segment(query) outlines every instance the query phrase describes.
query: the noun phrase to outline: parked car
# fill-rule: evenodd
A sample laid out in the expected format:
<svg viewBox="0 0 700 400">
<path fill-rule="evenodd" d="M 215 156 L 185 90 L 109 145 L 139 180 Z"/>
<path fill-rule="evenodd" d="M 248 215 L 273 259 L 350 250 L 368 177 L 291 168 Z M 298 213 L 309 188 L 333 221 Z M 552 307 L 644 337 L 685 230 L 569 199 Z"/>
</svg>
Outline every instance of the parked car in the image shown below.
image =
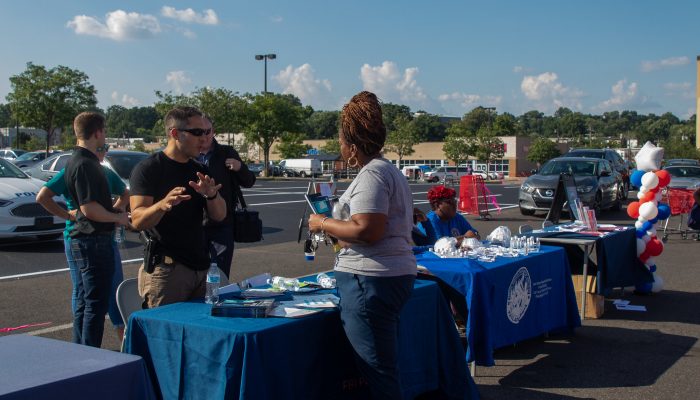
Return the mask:
<svg viewBox="0 0 700 400">
<path fill-rule="evenodd" d="M 285 168 L 281 163 L 279 164 L 271 166 L 269 172 L 269 176 L 293 177 L 303 176 L 294 169 Z"/>
<path fill-rule="evenodd" d="M 700 166 L 700 162 L 698 160 L 692 159 L 672 159 L 664 161 L 664 167 L 669 166 L 685 165 L 694 166 Z"/>
<path fill-rule="evenodd" d="M 37 151 L 27 152 L 12 160 L 13 164 L 14 164 L 20 168 L 27 168 L 47 158 L 47 153 L 43 150 L 41 151 Z M 54 151 L 49 152 L 49 156 L 55 153 Z"/>
<path fill-rule="evenodd" d="M 1 150 L 0 151 L 0 158 L 11 160 L 15 159 L 20 156 L 26 152 L 25 150 L 17 149 L 3 149 Z"/>
<path fill-rule="evenodd" d="M 693 189 L 700 186 L 700 166 L 695 165 L 674 165 L 663 167 L 671 176 L 671 180 L 668 187 L 671 187 Z"/>
<path fill-rule="evenodd" d="M 37 237 L 43 239 L 51 239 L 61 237 L 65 225 L 65 221 L 48 213 L 35 199 L 44 182 L 35 178 L 30 177 L 12 163 L 5 159 L 0 159 L 0 238 L 31 237 Z M 65 203 L 61 197 L 55 197 L 56 202 L 66 209 Z"/>
<path fill-rule="evenodd" d="M 402 174 L 408 179 L 413 180 L 417 180 L 422 178 L 427 172 L 431 171 L 430 167 L 426 165 L 413 165 L 409 166 L 404 166 L 401 170 Z"/>
<path fill-rule="evenodd" d="M 261 176 L 263 169 L 264 171 L 264 164 L 262 163 L 253 163 L 251 164 L 247 164 L 247 166 L 249 170 L 250 171 L 257 176 Z"/>
<path fill-rule="evenodd" d="M 40 162 L 24 170 L 27 174 L 35 178 L 45 181 L 49 180 L 65 167 L 72 154 L 71 152 L 62 152 L 54 154 L 42 162 Z"/>
<path fill-rule="evenodd" d="M 443 166 L 441 167 L 437 167 L 432 170 L 425 173 L 424 176 L 424 180 L 428 182 L 435 182 L 444 181 L 447 179 L 457 179 L 464 175 L 468 175 L 468 170 L 466 166 Z"/>
<path fill-rule="evenodd" d="M 521 186 L 519 192 L 519 207 L 522 215 L 532 215 L 538 211 L 548 211 L 551 206 L 561 173 L 565 173 L 573 175 L 577 188 L 577 194 L 583 205 L 595 210 L 598 215 L 602 209 L 620 210 L 622 203 L 622 193 L 624 185 L 621 175 L 612 169 L 610 162 L 604 159 L 576 157 L 563 157 L 553 159 L 544 164 L 541 169 L 526 179 Z"/>
<path fill-rule="evenodd" d="M 322 168 L 320 160 L 316 159 L 308 158 L 301 158 L 299 159 L 285 159 L 280 161 L 278 165 L 288 170 L 292 170 L 296 172 L 299 176 L 304 177 L 322 175 Z"/>
<path fill-rule="evenodd" d="M 614 170 L 618 172 L 622 177 L 624 184 L 622 196 L 624 200 L 628 198 L 630 186 L 630 171 L 629 164 L 625 162 L 621 156 L 614 149 L 576 149 L 570 151 L 561 157 L 584 157 L 604 159 L 608 160 L 611 164 Z"/>
</svg>

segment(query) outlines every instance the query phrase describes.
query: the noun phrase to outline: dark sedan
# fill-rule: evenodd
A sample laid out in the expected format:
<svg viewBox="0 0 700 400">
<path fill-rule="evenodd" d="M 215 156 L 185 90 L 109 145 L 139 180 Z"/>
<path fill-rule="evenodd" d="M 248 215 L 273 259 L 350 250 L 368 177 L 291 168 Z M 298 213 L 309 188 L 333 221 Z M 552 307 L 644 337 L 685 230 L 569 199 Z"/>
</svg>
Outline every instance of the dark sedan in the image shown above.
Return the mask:
<svg viewBox="0 0 700 400">
<path fill-rule="evenodd" d="M 577 194 L 583 204 L 595 210 L 597 215 L 603 209 L 620 210 L 623 197 L 624 184 L 621 175 L 615 171 L 607 160 L 594 158 L 568 157 L 562 157 L 553 159 L 544 164 L 536 174 L 530 176 L 521 186 L 519 193 L 519 207 L 522 215 L 532 215 L 537 211 L 546 211 L 550 209 L 558 182 L 560 174 L 564 173 L 573 175 L 577 188 Z"/>
</svg>

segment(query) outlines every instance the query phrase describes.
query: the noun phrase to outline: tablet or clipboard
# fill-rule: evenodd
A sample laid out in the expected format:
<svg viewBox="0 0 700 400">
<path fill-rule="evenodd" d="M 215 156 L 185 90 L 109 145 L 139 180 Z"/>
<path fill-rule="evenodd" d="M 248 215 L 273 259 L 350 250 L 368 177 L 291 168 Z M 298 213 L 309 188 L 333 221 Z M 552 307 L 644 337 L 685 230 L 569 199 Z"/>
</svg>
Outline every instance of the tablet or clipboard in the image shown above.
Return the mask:
<svg viewBox="0 0 700 400">
<path fill-rule="evenodd" d="M 322 214 L 328 217 L 332 217 L 332 208 L 330 200 L 328 197 L 320 193 L 316 193 L 314 194 L 310 194 L 304 195 L 307 201 L 312 210 L 316 214 Z"/>
</svg>

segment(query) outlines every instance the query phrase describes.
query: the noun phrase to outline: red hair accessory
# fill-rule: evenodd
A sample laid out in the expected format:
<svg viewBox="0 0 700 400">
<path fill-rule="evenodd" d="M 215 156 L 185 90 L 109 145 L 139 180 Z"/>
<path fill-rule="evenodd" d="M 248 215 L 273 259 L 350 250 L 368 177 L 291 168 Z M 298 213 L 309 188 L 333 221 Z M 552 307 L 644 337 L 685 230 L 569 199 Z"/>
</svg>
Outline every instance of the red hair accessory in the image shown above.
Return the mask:
<svg viewBox="0 0 700 400">
<path fill-rule="evenodd" d="M 433 186 L 428 192 L 427 195 L 429 202 L 433 203 L 443 199 L 451 199 L 455 197 L 456 193 L 455 189 L 448 188 L 442 185 Z"/>
</svg>

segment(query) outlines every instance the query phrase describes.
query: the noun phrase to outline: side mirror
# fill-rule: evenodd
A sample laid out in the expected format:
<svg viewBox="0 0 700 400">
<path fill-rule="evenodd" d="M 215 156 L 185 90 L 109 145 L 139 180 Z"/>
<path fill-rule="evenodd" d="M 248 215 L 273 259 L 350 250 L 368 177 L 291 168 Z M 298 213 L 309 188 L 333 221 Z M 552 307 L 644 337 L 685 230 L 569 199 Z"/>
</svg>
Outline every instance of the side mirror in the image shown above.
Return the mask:
<svg viewBox="0 0 700 400">
<path fill-rule="evenodd" d="M 529 172 L 532 174 L 537 174 L 538 170 L 537 169 L 533 169 Z"/>
</svg>

